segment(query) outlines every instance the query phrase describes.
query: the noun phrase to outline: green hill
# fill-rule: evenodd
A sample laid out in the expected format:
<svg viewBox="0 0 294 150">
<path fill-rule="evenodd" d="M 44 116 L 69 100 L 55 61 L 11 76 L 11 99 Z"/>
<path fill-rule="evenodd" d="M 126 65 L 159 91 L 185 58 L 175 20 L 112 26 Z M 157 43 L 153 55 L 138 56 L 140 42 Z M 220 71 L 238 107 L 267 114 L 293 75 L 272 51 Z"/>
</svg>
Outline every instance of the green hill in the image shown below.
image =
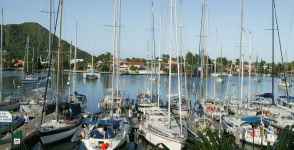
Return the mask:
<svg viewBox="0 0 294 150">
<path fill-rule="evenodd" d="M 3 57 L 9 60 L 14 59 L 23 59 L 24 57 L 26 47 L 27 37 L 29 34 L 30 38 L 29 60 L 31 60 L 33 53 L 34 49 L 35 59 L 42 57 L 42 62 L 43 60 L 44 62 L 48 55 L 48 47 L 49 31 L 38 23 L 28 22 L 27 23 L 17 24 L 12 24 L 4 25 L 3 28 L 3 47 L 7 52 L 7 54 Z M 68 63 L 68 59 L 70 46 L 70 43 L 67 42 L 62 40 L 62 49 L 64 53 L 63 52 L 63 57 L 64 63 Z M 90 59 L 90 55 L 86 52 L 79 49 L 78 48 L 77 54 L 77 58 L 82 59 L 86 59 L 86 60 Z M 52 50 L 56 52 L 58 43 L 57 44 L 58 39 L 55 35 L 54 40 L 54 45 Z M 53 59 L 57 58 L 56 57 L 56 53 L 53 53 Z M 72 49 L 73 50 L 72 57 L 73 58 L 74 49 L 74 45 Z"/>
</svg>

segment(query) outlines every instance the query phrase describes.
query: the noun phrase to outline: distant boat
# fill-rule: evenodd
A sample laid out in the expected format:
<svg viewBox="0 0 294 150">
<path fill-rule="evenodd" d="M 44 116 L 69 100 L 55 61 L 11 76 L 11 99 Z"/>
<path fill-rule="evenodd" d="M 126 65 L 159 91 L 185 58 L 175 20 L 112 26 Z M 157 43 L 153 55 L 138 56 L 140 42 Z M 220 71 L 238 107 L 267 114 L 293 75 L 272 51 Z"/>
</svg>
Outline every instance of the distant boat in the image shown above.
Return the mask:
<svg viewBox="0 0 294 150">
<path fill-rule="evenodd" d="M 216 82 L 220 83 L 224 83 L 223 76 L 222 75 L 218 75 L 216 78 Z"/>
<path fill-rule="evenodd" d="M 26 67 L 27 65 L 26 70 L 27 70 L 25 75 L 22 80 L 22 84 L 33 84 L 38 82 L 38 78 L 35 74 L 31 73 L 31 75 L 28 71 L 28 57 L 29 41 L 29 35 L 27 38 L 26 52 L 24 53 L 26 53 L 25 58 L 26 61 L 23 62 L 26 62 Z M 25 63 L 24 66 L 25 68 Z M 32 71 L 33 73 L 33 70 Z"/>
<path fill-rule="evenodd" d="M 92 61 L 91 68 L 87 70 L 87 71 L 83 73 L 83 78 L 86 79 L 96 79 L 94 78 L 100 79 L 101 75 L 98 71 L 94 69 L 93 59 L 94 47 L 94 39 L 93 37 L 92 48 Z"/>
<path fill-rule="evenodd" d="M 96 70 L 92 68 L 90 69 L 89 69 L 85 72 L 83 74 L 83 78 L 86 79 L 96 79 L 94 78 L 100 79 L 101 77 L 101 73 L 100 73 Z"/>
<path fill-rule="evenodd" d="M 292 87 L 292 84 L 289 82 L 285 80 L 287 79 L 283 77 L 283 78 L 278 79 L 278 82 L 280 83 L 278 83 L 280 87 Z"/>
</svg>

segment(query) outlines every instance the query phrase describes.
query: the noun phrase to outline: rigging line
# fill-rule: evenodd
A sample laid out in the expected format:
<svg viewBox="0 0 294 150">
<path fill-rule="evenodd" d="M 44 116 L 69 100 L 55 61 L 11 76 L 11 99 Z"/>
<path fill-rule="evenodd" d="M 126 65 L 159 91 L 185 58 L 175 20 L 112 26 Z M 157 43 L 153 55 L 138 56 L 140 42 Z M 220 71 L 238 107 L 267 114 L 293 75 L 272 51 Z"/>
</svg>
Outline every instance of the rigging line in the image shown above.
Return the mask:
<svg viewBox="0 0 294 150">
<path fill-rule="evenodd" d="M 205 7 L 203 3 L 202 8 L 201 23 L 200 30 L 200 34 L 199 49 L 198 47 L 199 51 L 198 50 L 199 54 L 197 58 L 196 73 L 195 87 L 194 91 L 195 89 L 195 101 L 194 106 L 196 105 L 197 93 L 198 84 L 197 86 L 198 80 L 198 69 L 199 63 L 200 53 L 202 38 L 202 28 L 203 28 L 202 26 L 203 22 L 204 8 Z M 205 4 L 205 1 L 204 2 Z"/>
<path fill-rule="evenodd" d="M 287 100 L 288 103 L 289 101 L 289 96 L 287 82 L 286 74 L 286 70 L 284 62 L 282 49 L 280 35 L 278 23 L 276 10 L 275 1 L 273 0 L 274 2 L 274 7 L 275 19 L 277 28 L 277 32 L 279 43 L 280 52 L 283 68 L 283 75 L 285 79 L 286 83 L 285 81 L 286 88 Z"/>
<path fill-rule="evenodd" d="M 49 43 L 52 45 L 50 50 L 49 51 L 49 62 L 47 75 L 46 84 L 44 96 L 44 101 L 42 109 L 41 119 L 41 123 L 42 125 L 43 118 L 43 114 L 46 101 L 47 92 L 49 81 L 50 74 L 51 70 L 51 66 L 52 54 L 52 47 L 53 47 L 55 43 L 54 41 L 56 40 L 53 40 L 52 43 Z M 60 0 L 59 1 L 57 11 L 55 25 L 54 29 L 54 33 L 53 38 L 55 37 L 56 33 L 57 24 L 59 11 L 60 5 Z"/>
</svg>

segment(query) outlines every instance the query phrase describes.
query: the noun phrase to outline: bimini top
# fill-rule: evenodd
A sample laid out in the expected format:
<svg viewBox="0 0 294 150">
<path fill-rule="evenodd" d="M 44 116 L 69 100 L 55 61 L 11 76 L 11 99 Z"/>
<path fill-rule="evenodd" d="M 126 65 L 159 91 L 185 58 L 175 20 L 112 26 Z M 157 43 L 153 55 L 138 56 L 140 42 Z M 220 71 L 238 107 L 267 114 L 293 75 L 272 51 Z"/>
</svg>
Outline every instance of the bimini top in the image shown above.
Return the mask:
<svg viewBox="0 0 294 150">
<path fill-rule="evenodd" d="M 115 128 L 118 128 L 120 123 L 122 120 L 93 120 L 85 123 L 90 124 L 101 126 L 111 126 Z"/>
<path fill-rule="evenodd" d="M 245 123 L 250 123 L 258 121 L 262 120 L 261 119 L 261 117 L 245 117 L 247 118 L 242 118 L 242 121 Z M 262 119 L 265 120 L 277 122 L 277 121 L 272 119 L 263 117 Z"/>
</svg>

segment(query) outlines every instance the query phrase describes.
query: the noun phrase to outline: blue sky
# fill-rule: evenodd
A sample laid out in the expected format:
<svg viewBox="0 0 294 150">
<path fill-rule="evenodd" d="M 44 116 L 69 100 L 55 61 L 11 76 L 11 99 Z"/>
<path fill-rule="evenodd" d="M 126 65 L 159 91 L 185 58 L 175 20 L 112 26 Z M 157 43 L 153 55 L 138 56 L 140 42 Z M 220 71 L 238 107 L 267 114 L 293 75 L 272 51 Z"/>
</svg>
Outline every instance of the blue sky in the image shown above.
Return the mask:
<svg viewBox="0 0 294 150">
<path fill-rule="evenodd" d="M 78 47 L 86 51 L 91 53 L 93 32 L 94 33 L 95 49 L 94 55 L 98 55 L 107 52 L 112 52 L 113 34 L 113 29 L 107 25 L 113 25 L 113 11 L 114 0 L 64 0 L 63 25 L 62 38 L 68 41 L 75 41 L 75 21 L 78 21 Z M 208 52 L 211 58 L 215 57 L 214 49 L 215 31 L 217 28 L 218 34 L 218 47 L 216 55 L 220 57 L 220 46 L 222 42 L 223 56 L 233 59 L 237 59 L 239 53 L 240 29 L 240 22 L 241 0 L 206 0 L 209 8 L 209 15 Z M 148 54 L 148 42 L 151 38 L 150 34 L 151 22 L 151 0 L 122 0 L 122 7 L 121 50 L 121 57 L 142 57 L 147 58 Z M 267 29 L 271 29 L 271 0 L 245 0 L 244 13 L 244 26 L 246 31 L 244 35 L 244 45 L 245 59 L 248 60 L 248 45 L 249 31 L 252 31 L 253 41 L 253 52 L 254 58 L 257 53 L 264 60 L 271 61 L 271 32 Z M 48 29 L 49 19 L 48 14 L 40 12 L 49 10 L 49 0 L 1 0 L 0 7 L 4 9 L 4 24 L 17 24 L 25 22 L 37 22 Z M 202 0 L 183 0 L 183 18 L 185 46 L 188 50 L 194 53 L 198 52 Z M 294 0 L 282 0 L 276 2 L 282 46 L 285 60 L 294 61 L 294 43 L 290 41 L 293 39 Z M 163 16 L 162 24 L 163 30 L 162 49 L 162 53 L 168 53 L 169 43 L 169 10 L 170 0 L 154 0 L 155 22 L 156 50 L 158 50 L 159 22 L 159 16 L 161 12 Z M 277 61 L 281 60 L 280 53 L 277 46 L 274 57 Z M 57 0 L 54 0 L 55 6 L 57 8 Z M 175 56 L 175 43 L 173 51 Z M 276 46 L 278 44 L 276 39 Z"/>
</svg>

